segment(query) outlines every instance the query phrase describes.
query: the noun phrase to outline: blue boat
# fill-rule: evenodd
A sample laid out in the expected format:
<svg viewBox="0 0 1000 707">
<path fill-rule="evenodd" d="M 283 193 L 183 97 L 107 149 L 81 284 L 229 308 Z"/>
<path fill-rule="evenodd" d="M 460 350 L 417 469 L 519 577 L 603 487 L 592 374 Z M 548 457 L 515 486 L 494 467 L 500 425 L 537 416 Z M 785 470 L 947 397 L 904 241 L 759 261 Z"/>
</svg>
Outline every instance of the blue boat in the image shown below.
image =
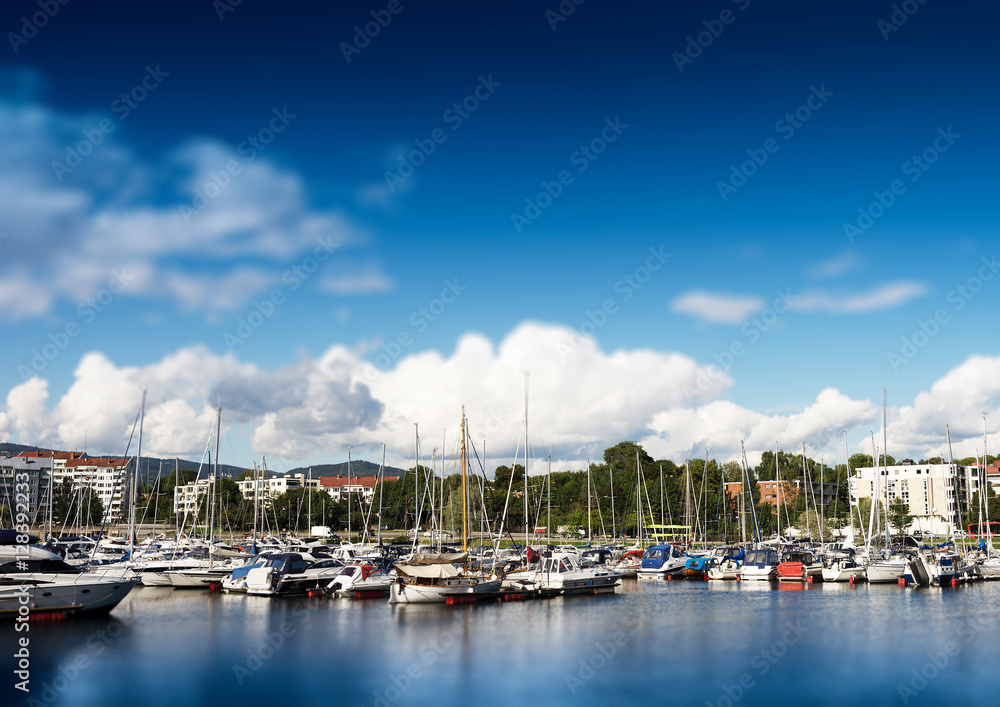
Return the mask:
<svg viewBox="0 0 1000 707">
<path fill-rule="evenodd" d="M 687 556 L 677 548 L 667 543 L 663 543 L 650 547 L 645 551 L 638 573 L 639 578 L 664 578 L 670 575 L 680 575 L 683 571 Z"/>
</svg>

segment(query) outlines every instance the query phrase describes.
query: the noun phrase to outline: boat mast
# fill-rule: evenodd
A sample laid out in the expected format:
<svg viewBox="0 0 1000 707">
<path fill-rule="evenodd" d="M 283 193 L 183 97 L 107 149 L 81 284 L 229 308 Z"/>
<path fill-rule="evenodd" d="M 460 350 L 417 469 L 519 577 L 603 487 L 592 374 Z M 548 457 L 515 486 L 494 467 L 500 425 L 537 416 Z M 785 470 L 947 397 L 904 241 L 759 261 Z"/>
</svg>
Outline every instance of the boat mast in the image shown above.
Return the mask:
<svg viewBox="0 0 1000 707">
<path fill-rule="evenodd" d="M 664 482 L 662 464 L 660 464 L 659 467 L 660 474 L 661 518 L 661 531 L 665 531 L 664 522 L 665 524 L 664 511 Z"/>
<path fill-rule="evenodd" d="M 219 457 L 221 426 L 221 402 L 217 407 L 216 443 L 215 464 L 215 472 L 212 479 L 212 494 L 210 507 L 211 509 L 209 525 L 209 540 L 210 544 L 209 548 L 210 568 L 214 563 L 214 528 L 216 504 L 215 496 L 217 483 L 217 479 L 219 472 Z"/>
<path fill-rule="evenodd" d="M 129 557 L 132 558 L 134 547 L 136 528 L 135 520 L 136 508 L 137 489 L 141 459 L 141 447 L 144 417 L 144 413 L 147 391 L 143 389 L 142 396 L 136 463 L 135 472 L 132 481 L 130 492 L 130 499 L 131 513 L 129 539 Z"/>
<path fill-rule="evenodd" d="M 526 556 L 529 543 L 529 518 L 528 495 L 528 374 L 526 370 L 524 383 L 525 387 L 525 412 L 524 416 L 525 430 L 524 469 L 524 513 L 525 535 L 525 552 Z M 463 421 L 464 419 L 464 407 L 463 409 Z"/>
<path fill-rule="evenodd" d="M 803 486 L 802 491 L 804 500 L 804 504 L 806 523 L 807 536 L 811 537 L 811 532 L 808 511 L 808 499 L 809 493 L 806 487 L 807 487 L 807 482 L 811 489 L 811 483 L 808 483 L 809 478 L 807 474 L 806 457 L 804 442 L 801 444 L 802 451 Z"/>
<path fill-rule="evenodd" d="M 611 497 L 611 508 L 612 530 L 612 538 L 616 539 L 616 523 L 614 499 L 613 467 L 613 465 L 609 464 L 610 485 Z"/>
<path fill-rule="evenodd" d="M 348 446 L 348 463 L 347 467 L 348 477 L 347 491 L 348 513 L 348 530 L 347 535 L 349 544 L 351 541 L 352 519 L 351 488 L 351 452 L 352 448 Z"/>
<path fill-rule="evenodd" d="M 775 445 L 775 482 L 776 492 L 777 514 L 777 524 L 778 536 L 780 540 L 782 535 L 781 516 L 781 490 L 782 482 L 780 478 L 778 456 L 778 444 L 776 440 Z M 787 508 L 786 511 L 786 520 L 790 521 L 788 518 Z"/>
<path fill-rule="evenodd" d="M 889 525 L 889 493 L 888 472 L 887 468 L 888 464 L 887 447 L 887 424 L 886 401 L 886 389 L 882 388 L 882 421 L 883 443 L 882 456 L 886 479 L 885 490 L 885 524 L 886 546 L 886 557 L 888 557 L 889 551 L 890 536 Z"/>
<path fill-rule="evenodd" d="M 637 481 L 636 491 L 637 503 L 637 514 L 636 518 L 637 526 L 637 541 L 639 546 L 642 547 L 642 541 L 641 524 L 642 520 L 641 507 L 641 485 L 642 481 L 641 474 L 641 469 L 638 450 L 637 448 L 636 453 Z"/>
<path fill-rule="evenodd" d="M 383 494 L 384 478 L 385 456 L 386 445 L 383 443 L 382 463 L 379 473 L 379 503 L 378 526 L 377 532 L 378 546 L 382 546 L 381 532 L 382 528 L 382 514 Z"/>
<path fill-rule="evenodd" d="M 691 512 L 691 486 L 690 459 L 686 463 L 685 503 L 685 519 L 687 534 L 687 544 L 690 546 L 692 542 Z"/>
<path fill-rule="evenodd" d="M 982 509 L 980 513 L 980 540 L 986 533 L 990 540 L 990 547 L 992 547 L 992 535 L 989 522 L 985 523 L 985 530 L 983 521 L 984 513 L 989 521 L 988 514 L 988 501 L 986 491 L 987 470 L 986 467 L 988 465 L 987 440 L 988 436 L 987 429 L 987 413 L 983 412 L 984 428 L 984 442 L 983 465 L 981 475 L 980 490 L 979 497 L 980 495 Z"/>
<path fill-rule="evenodd" d="M 591 514 L 591 474 L 590 461 L 588 458 L 587 471 L 587 505 L 588 511 L 587 515 L 588 527 L 587 529 L 588 533 L 588 547 L 592 541 Z"/>
<path fill-rule="evenodd" d="M 463 552 L 467 551 L 468 528 L 467 521 L 467 503 L 466 444 L 466 431 L 464 409 L 462 405 L 461 436 L 461 484 L 462 506 L 462 548 Z"/>
<path fill-rule="evenodd" d="M 547 541 L 551 542 L 551 453 L 547 457 L 547 484 L 548 488 L 547 509 L 547 524 L 546 531 Z"/>
</svg>

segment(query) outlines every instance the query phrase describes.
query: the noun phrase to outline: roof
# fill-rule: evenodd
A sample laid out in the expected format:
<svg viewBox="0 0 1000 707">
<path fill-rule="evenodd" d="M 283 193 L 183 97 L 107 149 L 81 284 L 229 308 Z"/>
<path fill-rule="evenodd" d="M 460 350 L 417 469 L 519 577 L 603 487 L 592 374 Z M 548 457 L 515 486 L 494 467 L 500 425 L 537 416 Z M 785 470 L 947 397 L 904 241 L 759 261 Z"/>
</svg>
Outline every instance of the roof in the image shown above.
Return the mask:
<svg viewBox="0 0 1000 707">
<path fill-rule="evenodd" d="M 42 458 L 71 459 L 75 459 L 83 457 L 85 453 L 77 452 L 64 452 L 60 451 L 56 452 L 48 451 L 26 451 L 15 456 L 26 458 Z"/>
<path fill-rule="evenodd" d="M 118 468 L 126 465 L 127 460 L 123 458 L 114 458 L 97 457 L 93 458 L 75 458 L 67 460 L 66 465 L 66 469 L 79 468 L 88 468 L 93 467 L 102 468 Z"/>
<path fill-rule="evenodd" d="M 321 488 L 337 488 L 348 485 L 348 476 L 324 476 L 319 479 Z M 378 476 L 364 476 L 360 477 L 352 476 L 350 479 L 350 486 L 361 486 L 369 488 L 374 488 L 378 480 Z"/>
</svg>

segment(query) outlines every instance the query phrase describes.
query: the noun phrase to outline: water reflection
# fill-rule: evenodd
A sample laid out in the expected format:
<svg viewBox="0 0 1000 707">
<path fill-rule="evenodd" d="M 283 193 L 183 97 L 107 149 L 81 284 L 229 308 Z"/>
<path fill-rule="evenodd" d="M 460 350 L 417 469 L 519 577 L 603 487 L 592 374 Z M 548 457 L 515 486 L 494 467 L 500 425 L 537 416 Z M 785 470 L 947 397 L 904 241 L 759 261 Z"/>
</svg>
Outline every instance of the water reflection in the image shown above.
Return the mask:
<svg viewBox="0 0 1000 707">
<path fill-rule="evenodd" d="M 708 582 L 631 582 L 612 595 L 469 606 L 415 605 L 389 606 L 383 601 L 266 598 L 139 587 L 110 617 L 32 626 L 32 680 L 39 693 L 46 687 L 59 705 L 103 705 L 140 699 L 144 706 L 233 702 L 287 704 L 302 701 L 351 705 L 466 704 L 473 700 L 495 703 L 499 688 L 505 703 L 603 705 L 609 702 L 663 702 L 662 685 L 670 685 L 670 699 L 679 703 L 724 705 L 738 693 L 740 705 L 771 704 L 779 694 L 808 694 L 811 703 L 832 705 L 862 698 L 865 703 L 896 703 L 899 690 L 951 640 L 957 652 L 920 691 L 920 700 L 983 704 L 1000 683 L 985 646 L 998 626 L 993 607 L 1000 596 L 1000 585 L 979 584 L 952 590 L 906 590 L 893 586 Z"/>
</svg>

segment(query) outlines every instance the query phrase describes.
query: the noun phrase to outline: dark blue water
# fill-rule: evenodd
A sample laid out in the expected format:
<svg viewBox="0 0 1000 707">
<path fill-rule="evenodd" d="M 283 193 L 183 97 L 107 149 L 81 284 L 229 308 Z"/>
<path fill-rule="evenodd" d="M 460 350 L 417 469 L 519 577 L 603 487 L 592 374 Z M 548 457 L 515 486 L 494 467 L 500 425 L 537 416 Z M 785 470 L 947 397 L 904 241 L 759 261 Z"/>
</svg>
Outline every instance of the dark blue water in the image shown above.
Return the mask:
<svg viewBox="0 0 1000 707">
<path fill-rule="evenodd" d="M 388 606 L 384 601 L 284 600 L 138 587 L 110 617 L 31 626 L 31 704 L 88 705 L 416 705 L 680 704 L 730 706 L 737 704 L 873 705 L 996 704 L 1000 701 L 997 622 L 1000 584 L 981 583 L 955 589 L 904 590 L 894 586 L 816 585 L 790 588 L 728 582 L 629 582 L 616 595 L 475 606 Z M 0 631 L 5 658 L 17 635 L 5 626 Z M 25 701 L 5 669 L 4 692 Z"/>
</svg>

